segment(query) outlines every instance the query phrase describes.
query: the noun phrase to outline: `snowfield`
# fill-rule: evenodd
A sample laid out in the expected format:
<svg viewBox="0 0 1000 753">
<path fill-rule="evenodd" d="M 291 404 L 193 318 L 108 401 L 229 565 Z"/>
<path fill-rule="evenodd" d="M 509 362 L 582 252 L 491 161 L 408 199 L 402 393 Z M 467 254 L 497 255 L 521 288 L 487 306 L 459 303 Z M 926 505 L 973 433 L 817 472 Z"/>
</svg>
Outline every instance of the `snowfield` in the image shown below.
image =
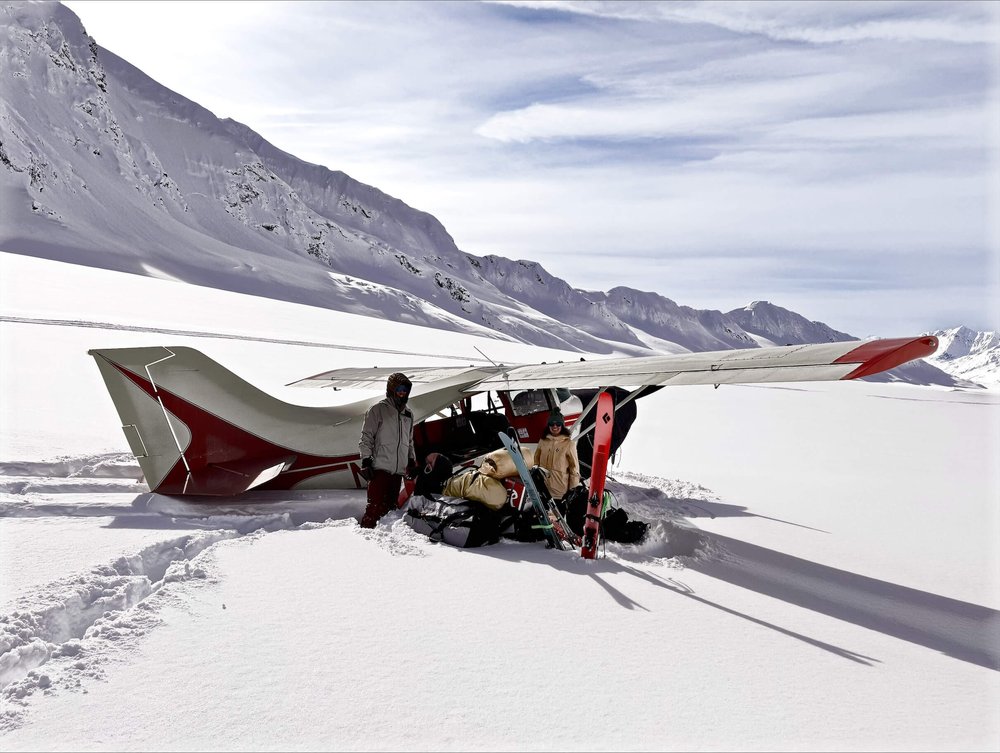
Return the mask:
<svg viewBox="0 0 1000 753">
<path fill-rule="evenodd" d="M 194 503 L 147 493 L 88 348 L 189 344 L 281 399 L 309 405 L 351 400 L 356 394 L 284 387 L 295 379 L 339 366 L 432 364 L 482 360 L 476 346 L 498 362 L 535 362 L 579 355 L 0 252 L 0 746 L 4 750 L 917 750 L 994 751 L 1000 748 L 1000 395 L 995 391 L 852 382 L 664 389 L 640 401 L 638 418 L 612 469 L 609 487 L 632 515 L 651 522 L 650 537 L 639 546 L 608 545 L 598 561 L 519 542 L 462 551 L 430 542 L 393 513 L 371 532 L 358 528 L 363 492 L 252 493 L 230 505 Z"/>
</svg>

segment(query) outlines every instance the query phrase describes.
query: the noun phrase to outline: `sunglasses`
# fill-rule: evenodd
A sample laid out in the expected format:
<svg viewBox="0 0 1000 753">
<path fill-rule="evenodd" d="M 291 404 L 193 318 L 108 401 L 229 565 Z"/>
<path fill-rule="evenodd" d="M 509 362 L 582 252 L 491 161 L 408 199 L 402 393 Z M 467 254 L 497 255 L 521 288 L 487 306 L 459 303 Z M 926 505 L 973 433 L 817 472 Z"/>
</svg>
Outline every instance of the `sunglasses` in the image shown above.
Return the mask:
<svg viewBox="0 0 1000 753">
<path fill-rule="evenodd" d="M 400 396 L 404 396 L 410 394 L 410 389 L 405 387 L 397 387 L 395 390 L 395 394 Z"/>
</svg>

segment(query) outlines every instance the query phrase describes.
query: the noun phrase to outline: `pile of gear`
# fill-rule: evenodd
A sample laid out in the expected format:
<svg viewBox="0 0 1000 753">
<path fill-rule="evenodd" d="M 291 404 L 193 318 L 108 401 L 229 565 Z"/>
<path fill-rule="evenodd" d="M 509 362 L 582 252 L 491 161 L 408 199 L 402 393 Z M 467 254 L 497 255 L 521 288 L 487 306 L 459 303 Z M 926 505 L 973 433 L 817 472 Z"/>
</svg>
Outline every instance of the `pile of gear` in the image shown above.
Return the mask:
<svg viewBox="0 0 1000 753">
<path fill-rule="evenodd" d="M 524 541 L 540 541 L 546 538 L 534 509 L 525 500 L 520 506 L 516 505 L 519 474 L 507 449 L 501 449 L 488 454 L 478 467 L 466 467 L 454 474 L 451 459 L 440 453 L 429 454 L 417 477 L 413 492 L 404 505 L 404 518 L 412 528 L 436 541 L 463 548 L 477 547 L 497 543 L 502 538 Z M 611 507 L 605 511 L 601 527 L 601 539 L 623 543 L 639 543 L 646 535 L 648 523 L 630 519 L 626 511 L 619 507 Z M 582 534 L 588 495 L 587 487 L 581 484 L 567 492 L 556 504 L 575 533 Z M 544 469 L 538 466 L 531 467 L 533 458 L 525 456 L 525 464 L 531 468 L 532 479 L 541 494 L 548 494 Z"/>
</svg>

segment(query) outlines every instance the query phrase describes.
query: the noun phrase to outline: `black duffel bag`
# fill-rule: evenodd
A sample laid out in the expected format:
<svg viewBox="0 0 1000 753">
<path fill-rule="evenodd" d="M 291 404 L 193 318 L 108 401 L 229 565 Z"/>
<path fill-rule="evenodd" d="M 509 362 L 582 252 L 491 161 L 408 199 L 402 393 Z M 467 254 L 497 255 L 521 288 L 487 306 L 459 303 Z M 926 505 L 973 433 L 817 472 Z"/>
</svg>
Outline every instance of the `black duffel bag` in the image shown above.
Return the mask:
<svg viewBox="0 0 1000 753">
<path fill-rule="evenodd" d="M 471 548 L 497 543 L 505 531 L 511 528 L 518 512 L 508 503 L 496 511 L 478 502 L 455 497 L 414 495 L 408 500 L 403 513 L 404 520 L 416 531 L 424 534 L 433 540 L 461 548 Z"/>
</svg>

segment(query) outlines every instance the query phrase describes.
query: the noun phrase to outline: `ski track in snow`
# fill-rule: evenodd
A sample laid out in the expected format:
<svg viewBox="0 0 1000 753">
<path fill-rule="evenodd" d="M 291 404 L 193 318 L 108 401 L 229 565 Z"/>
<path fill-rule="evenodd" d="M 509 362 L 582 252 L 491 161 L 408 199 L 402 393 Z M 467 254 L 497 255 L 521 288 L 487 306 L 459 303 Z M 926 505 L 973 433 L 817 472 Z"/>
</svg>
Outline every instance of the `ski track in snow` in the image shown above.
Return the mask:
<svg viewBox="0 0 1000 753">
<path fill-rule="evenodd" d="M 23 461 L 0 462 L 0 493 L 23 495 L 34 493 L 113 493 L 122 492 L 140 493 L 149 489 L 141 480 L 141 470 L 131 454 L 108 453 L 109 454 L 78 458 L 67 457 L 45 462 Z M 0 514 L 6 513 L 6 506 L 0 506 Z"/>
<path fill-rule="evenodd" d="M 114 453 L 82 457 L 65 457 L 46 462 L 0 462 L 0 518 L 59 517 L 113 519 L 112 525 L 164 529 L 166 538 L 84 571 L 70 574 L 16 596 L 8 613 L 0 616 L 0 731 L 21 726 L 34 698 L 64 692 L 87 692 L 86 684 L 103 679 L 108 664 L 128 660 L 132 647 L 160 622 L 158 613 L 166 604 L 184 604 L 184 590 L 213 582 L 212 547 L 218 543 L 242 537 L 252 539 L 274 531 L 303 530 L 329 525 L 355 525 L 365 499 L 358 492 L 288 492 L 266 499 L 249 495 L 232 504 L 197 504 L 149 493 L 133 456 Z M 613 561 L 680 568 L 686 559 L 699 560 L 722 555 L 709 536 L 684 520 L 711 512 L 699 505 L 711 504 L 716 495 L 696 484 L 641 474 L 621 473 L 628 484 L 609 478 L 608 488 L 631 516 L 651 522 L 648 536 L 640 545 L 603 544 L 601 556 Z M 395 556 L 430 556 L 438 544 L 415 532 L 396 511 L 371 530 L 357 529 L 357 533 Z M 515 551 L 507 547 L 532 547 L 532 553 L 550 558 L 564 557 L 563 567 L 580 567 L 578 553 L 546 551 L 541 544 L 504 541 L 489 549 L 502 558 Z"/>
<path fill-rule="evenodd" d="M 181 586 L 211 581 L 210 550 L 218 542 L 245 536 L 260 536 L 272 531 L 311 527 L 342 510 L 355 511 L 349 507 L 300 501 L 303 513 L 280 503 L 232 506 L 197 505 L 149 494 L 137 464 L 129 454 L 109 454 L 84 457 L 66 457 L 47 462 L 0 462 L 0 518 L 67 517 L 112 520 L 111 525 L 164 529 L 164 539 L 82 572 L 72 573 L 16 597 L 8 614 L 0 615 L 0 730 L 19 726 L 32 697 L 64 691 L 86 692 L 86 682 L 102 678 L 105 664 L 127 658 L 129 646 L 158 624 L 157 612 L 164 603 L 184 603 Z"/>
<path fill-rule="evenodd" d="M 21 598 L 12 612 L 0 618 L 0 730 L 16 725 L 21 719 L 26 701 L 37 693 L 51 694 L 58 689 L 82 690 L 85 678 L 102 678 L 102 667 L 157 624 L 156 596 L 167 584 L 209 577 L 199 563 L 200 555 L 216 542 L 240 534 L 222 530 L 204 532 L 166 540 L 92 569 L 89 573 L 71 576 L 47 585 L 34 594 Z"/>
</svg>

